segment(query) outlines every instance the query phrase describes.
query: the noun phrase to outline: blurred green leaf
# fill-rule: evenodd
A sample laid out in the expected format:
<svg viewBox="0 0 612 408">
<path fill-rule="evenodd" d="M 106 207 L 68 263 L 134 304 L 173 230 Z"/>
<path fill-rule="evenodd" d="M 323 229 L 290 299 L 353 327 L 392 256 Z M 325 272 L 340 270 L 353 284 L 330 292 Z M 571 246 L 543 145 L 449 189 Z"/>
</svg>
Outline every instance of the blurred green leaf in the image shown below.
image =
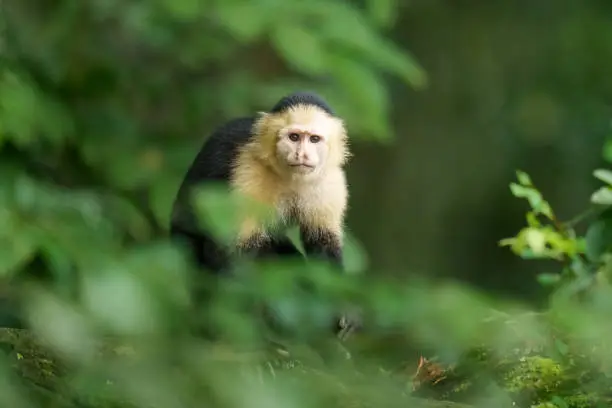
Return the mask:
<svg viewBox="0 0 612 408">
<path fill-rule="evenodd" d="M 160 329 L 161 317 L 159 304 L 154 292 L 148 289 L 142 274 L 127 273 L 124 268 L 137 270 L 138 265 L 133 264 L 138 259 L 128 258 L 122 260 L 122 265 L 109 263 L 107 267 L 100 270 L 95 274 L 87 274 L 83 276 L 81 291 L 84 303 L 93 317 L 118 334 L 152 334 Z M 151 272 L 150 262 L 147 270 Z M 107 301 L 112 298 L 112 302 Z M 173 287 L 165 285 L 169 288 Z"/>
<path fill-rule="evenodd" d="M 537 191 L 535 191 L 532 189 L 518 184 L 512 183 L 510 185 L 510 189 L 512 193 L 515 197 L 521 198 L 525 198 L 532 195 L 539 195 Z"/>
<path fill-rule="evenodd" d="M 605 142 L 604 144 L 603 153 L 603 157 L 607 162 L 612 163 L 612 137 L 608 137 Z"/>
<path fill-rule="evenodd" d="M 322 16 L 321 35 L 329 41 L 341 48 L 358 52 L 373 65 L 381 69 L 399 77 L 409 85 L 419 88 L 427 86 L 427 77 L 424 71 L 409 54 L 408 52 L 399 48 L 389 40 L 383 38 L 356 9 L 347 4 L 342 3 L 330 2 Z M 336 16 L 343 16 L 337 19 Z"/>
<path fill-rule="evenodd" d="M 612 189 L 609 187 L 601 187 L 592 194 L 590 200 L 592 203 L 602 205 L 612 205 Z"/>
<path fill-rule="evenodd" d="M 526 214 L 526 219 L 528 226 L 537 228 L 541 227 L 541 223 L 537 217 L 537 213 L 530 211 Z"/>
<path fill-rule="evenodd" d="M 10 138 L 21 146 L 30 145 L 39 138 L 43 138 L 55 144 L 62 141 L 72 133 L 73 127 L 72 121 L 60 104 L 38 91 L 33 84 L 13 73 L 5 71 L 0 81 L 0 133 L 5 138 Z"/>
<path fill-rule="evenodd" d="M 532 250 L 537 254 L 543 252 L 546 248 L 546 241 L 547 243 L 546 237 L 543 231 L 538 229 L 530 228 L 525 231 L 525 239 L 527 244 L 530 248 Z"/>
<path fill-rule="evenodd" d="M 397 15 L 398 5 L 396 0 L 367 0 L 367 7 L 368 11 L 374 22 L 378 25 L 383 27 L 387 27 L 393 23 Z"/>
<path fill-rule="evenodd" d="M 530 176 L 525 172 L 519 170 L 519 171 L 516 172 L 517 176 L 517 178 L 520 184 L 527 187 L 532 187 L 533 185 Z"/>
<path fill-rule="evenodd" d="M 515 183 L 511 183 L 510 188 L 513 195 L 520 198 L 526 198 L 534 211 L 541 214 L 545 215 L 548 219 L 553 219 L 553 215 L 552 210 L 548 202 L 544 200 L 540 192 L 532 187 L 526 187 Z"/>
<path fill-rule="evenodd" d="M 347 273 L 363 273 L 368 266 L 368 262 L 367 253 L 358 240 L 349 233 L 346 233 L 344 240 L 344 248 L 343 252 L 344 258 L 344 268 Z"/>
<path fill-rule="evenodd" d="M 26 307 L 33 332 L 44 338 L 45 342 L 61 353 L 83 361 L 90 361 L 94 354 L 96 338 L 91 323 L 78 308 L 62 299 L 55 294 L 41 288 L 37 288 L 30 293 Z"/>
<path fill-rule="evenodd" d="M 5 136 L 9 136 L 22 145 L 31 143 L 36 139 L 35 130 L 35 121 L 32 120 L 31 112 L 36 112 L 38 103 L 34 91 L 11 73 L 5 73 L 0 84 L 0 130 Z"/>
<path fill-rule="evenodd" d="M 278 51 L 290 65 L 298 70 L 310 74 L 316 75 L 324 73 L 327 67 L 324 49 L 318 37 L 312 32 L 290 21 L 291 22 L 280 22 L 276 27 L 272 34 L 272 42 Z"/>
<path fill-rule="evenodd" d="M 556 273 L 543 273 L 537 275 L 537 279 L 540 284 L 547 286 L 555 285 L 561 281 L 561 275 Z"/>
<path fill-rule="evenodd" d="M 140 210 L 134 204 L 124 197 L 110 196 L 105 199 L 105 209 L 108 214 L 109 218 L 113 219 L 118 224 L 122 225 L 129 234 L 140 239 L 144 239 L 145 237 L 149 237 L 152 231 L 151 226 L 146 218 Z"/>
<path fill-rule="evenodd" d="M 61 244 L 51 241 L 46 241 L 41 249 L 41 253 L 48 264 L 54 278 L 57 282 L 57 286 L 67 291 L 75 289 L 75 278 L 73 261 L 70 255 L 71 255 Z"/>
<path fill-rule="evenodd" d="M 377 64 L 379 68 L 393 75 L 396 75 L 404 81 L 407 85 L 411 85 L 417 89 L 425 89 L 428 85 L 428 77 L 426 72 L 408 51 L 400 49 L 397 45 L 387 42 L 378 47 L 378 53 L 372 56 L 372 63 Z"/>
<path fill-rule="evenodd" d="M 306 253 L 304 251 L 303 244 L 300 238 L 299 226 L 294 226 L 288 229 L 286 234 L 289 239 L 296 247 L 302 254 Z"/>
<path fill-rule="evenodd" d="M 197 0 L 178 0 L 174 1 L 170 0 L 164 0 L 159 2 L 164 6 L 164 10 L 174 17 L 186 22 L 196 19 L 201 16 L 201 13 L 205 8 L 204 2 Z"/>
<path fill-rule="evenodd" d="M 585 249 L 588 259 L 593 262 L 598 262 L 602 254 L 612 249 L 612 210 L 608 209 L 599 215 L 597 219 L 589 226 L 585 236 L 586 247 Z"/>
<path fill-rule="evenodd" d="M 222 241 L 229 244 L 233 241 L 237 230 L 237 213 L 238 209 L 235 197 L 233 197 L 227 187 L 220 185 L 207 185 L 198 189 L 194 194 L 195 206 L 200 222 L 212 231 L 214 235 Z"/>
<path fill-rule="evenodd" d="M 4 236 L 0 237 L 0 276 L 14 275 L 18 270 L 31 260 L 37 249 L 36 242 L 24 232 L 14 231 L 14 235 L 8 237 Z"/>
<path fill-rule="evenodd" d="M 570 408 L 570 406 L 561 396 L 555 395 L 551 397 L 551 403 L 554 404 L 554 408 Z"/>
<path fill-rule="evenodd" d="M 175 195 L 178 190 L 178 186 L 180 186 L 180 180 L 177 180 L 176 177 L 159 178 L 152 186 L 149 193 L 149 201 L 151 208 L 161 226 L 166 226 L 170 224 L 170 215 Z"/>
<path fill-rule="evenodd" d="M 225 1 L 221 2 L 217 2 L 216 7 L 214 10 L 214 15 L 223 26 L 234 36 L 240 41 L 245 42 L 253 41 L 265 31 L 273 16 L 270 10 L 264 10 L 265 4 L 251 1 Z"/>
<path fill-rule="evenodd" d="M 346 100 L 351 102 L 351 106 L 358 112 L 353 118 L 353 123 L 374 137 L 381 139 L 389 139 L 392 134 L 388 124 L 388 91 L 381 83 L 375 72 L 351 59 L 344 57 L 339 54 L 335 54 L 330 57 L 331 68 L 337 78 L 338 83 L 342 85 L 346 93 Z"/>
<path fill-rule="evenodd" d="M 612 171 L 605 169 L 598 169 L 593 172 L 595 177 L 604 182 L 612 186 Z"/>
<path fill-rule="evenodd" d="M 557 351 L 563 355 L 567 355 L 569 351 L 570 350 L 568 345 L 566 343 L 559 339 L 555 339 L 555 344 Z"/>
</svg>

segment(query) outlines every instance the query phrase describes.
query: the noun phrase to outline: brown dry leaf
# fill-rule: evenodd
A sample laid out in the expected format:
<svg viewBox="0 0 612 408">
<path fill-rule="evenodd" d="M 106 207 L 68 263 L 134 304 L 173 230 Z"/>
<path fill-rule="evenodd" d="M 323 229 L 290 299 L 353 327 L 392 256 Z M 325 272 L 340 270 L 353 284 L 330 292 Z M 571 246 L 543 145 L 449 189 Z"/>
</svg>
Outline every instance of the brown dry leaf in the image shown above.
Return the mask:
<svg viewBox="0 0 612 408">
<path fill-rule="evenodd" d="M 422 356 L 420 356 L 417 368 L 412 380 L 412 384 L 413 390 L 417 389 L 424 383 L 435 384 L 446 378 L 446 371 L 443 366 L 437 363 L 433 362 Z"/>
</svg>

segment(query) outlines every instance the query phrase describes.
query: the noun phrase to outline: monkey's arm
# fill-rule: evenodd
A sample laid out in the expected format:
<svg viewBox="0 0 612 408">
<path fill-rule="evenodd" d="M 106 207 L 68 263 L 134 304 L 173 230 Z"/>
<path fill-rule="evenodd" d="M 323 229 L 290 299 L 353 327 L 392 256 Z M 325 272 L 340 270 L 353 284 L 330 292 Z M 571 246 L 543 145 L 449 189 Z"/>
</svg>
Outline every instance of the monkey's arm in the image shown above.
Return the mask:
<svg viewBox="0 0 612 408">
<path fill-rule="evenodd" d="M 329 261 L 338 267 L 342 269 L 342 258 L 343 254 L 341 238 L 338 233 L 330 229 L 323 227 L 314 227 L 307 225 L 300 225 L 300 236 L 303 243 L 306 254 L 310 257 Z"/>
<path fill-rule="evenodd" d="M 301 254 L 292 242 L 286 237 L 266 235 L 264 236 L 253 236 L 239 245 L 241 253 L 261 259 L 265 259 L 277 257 L 294 256 L 301 256 Z"/>
<path fill-rule="evenodd" d="M 237 246 L 239 252 L 245 255 L 255 257 L 259 259 L 267 259 L 276 257 L 301 256 L 301 254 L 292 242 L 285 235 L 276 234 L 265 226 L 263 222 L 256 217 L 251 216 L 246 218 L 242 225 Z"/>
</svg>

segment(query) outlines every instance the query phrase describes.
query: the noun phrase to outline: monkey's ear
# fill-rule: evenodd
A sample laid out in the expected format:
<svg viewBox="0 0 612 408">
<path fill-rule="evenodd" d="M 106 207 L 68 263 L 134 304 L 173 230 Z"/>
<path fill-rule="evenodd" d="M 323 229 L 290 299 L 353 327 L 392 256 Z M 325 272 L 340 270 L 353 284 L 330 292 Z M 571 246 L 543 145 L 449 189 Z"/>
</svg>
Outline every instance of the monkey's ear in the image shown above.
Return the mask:
<svg viewBox="0 0 612 408">
<path fill-rule="evenodd" d="M 268 122 L 268 118 L 272 115 L 270 113 L 261 111 L 255 114 L 255 121 L 256 125 L 254 125 L 258 128 L 261 128 L 264 123 Z"/>
<path fill-rule="evenodd" d="M 266 112 L 257 112 L 256 115 L 253 127 L 254 134 L 260 137 L 268 133 L 269 121 L 270 114 Z"/>
</svg>

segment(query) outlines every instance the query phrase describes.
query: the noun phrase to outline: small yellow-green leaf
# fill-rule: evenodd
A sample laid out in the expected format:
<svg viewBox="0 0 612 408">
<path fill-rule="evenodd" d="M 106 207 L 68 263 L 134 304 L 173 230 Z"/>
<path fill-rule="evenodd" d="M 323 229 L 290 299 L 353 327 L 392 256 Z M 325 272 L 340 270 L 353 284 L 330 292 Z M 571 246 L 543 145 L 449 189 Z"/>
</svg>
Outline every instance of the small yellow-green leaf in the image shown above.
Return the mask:
<svg viewBox="0 0 612 408">
<path fill-rule="evenodd" d="M 516 175 L 517 173 L 517 178 L 519 182 L 521 185 L 530 187 L 533 186 L 530 176 L 525 172 L 518 170 L 517 169 Z"/>
<path fill-rule="evenodd" d="M 521 198 L 525 198 L 526 197 L 530 194 L 532 194 L 533 189 L 514 183 L 510 183 L 510 189 L 512 193 L 515 197 Z"/>
<path fill-rule="evenodd" d="M 500 240 L 498 243 L 499 246 L 513 246 L 516 242 L 516 238 L 507 238 Z"/>
<path fill-rule="evenodd" d="M 538 211 L 542 214 L 548 218 L 552 220 L 554 217 L 552 209 L 548 202 L 544 200 L 542 200 L 538 208 Z"/>
<path fill-rule="evenodd" d="M 526 218 L 528 226 L 532 227 L 536 227 L 536 228 L 541 226 L 541 224 L 537 217 L 535 213 L 531 211 L 530 211 L 526 213 Z"/>
<path fill-rule="evenodd" d="M 550 219 L 553 219 L 554 217 L 551 207 L 548 202 L 544 200 L 540 192 L 532 187 L 526 187 L 515 183 L 511 183 L 510 188 L 513 195 L 520 198 L 526 198 L 532 208 L 536 213 L 541 214 L 545 216 Z"/>
<path fill-rule="evenodd" d="M 530 248 L 537 254 L 541 254 L 544 250 L 546 246 L 546 238 L 545 234 L 541 231 L 534 228 L 530 228 L 526 231 L 525 238 Z"/>
</svg>

